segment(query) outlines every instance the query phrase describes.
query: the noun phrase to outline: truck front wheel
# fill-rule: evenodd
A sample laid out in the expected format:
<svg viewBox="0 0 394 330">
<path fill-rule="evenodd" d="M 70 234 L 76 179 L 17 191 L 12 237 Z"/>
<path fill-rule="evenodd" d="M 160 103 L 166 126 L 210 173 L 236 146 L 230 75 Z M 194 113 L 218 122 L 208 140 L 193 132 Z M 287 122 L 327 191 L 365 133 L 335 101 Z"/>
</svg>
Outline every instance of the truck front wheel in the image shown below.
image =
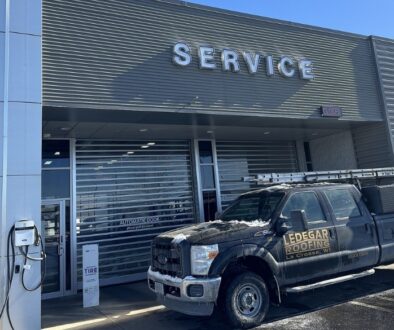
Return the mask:
<svg viewBox="0 0 394 330">
<path fill-rule="evenodd" d="M 233 327 L 246 329 L 260 325 L 263 321 L 268 311 L 270 301 L 267 287 L 263 279 L 255 273 L 249 272 L 245 272 L 235 277 L 229 284 L 226 289 L 225 296 L 225 314 L 226 318 Z"/>
</svg>

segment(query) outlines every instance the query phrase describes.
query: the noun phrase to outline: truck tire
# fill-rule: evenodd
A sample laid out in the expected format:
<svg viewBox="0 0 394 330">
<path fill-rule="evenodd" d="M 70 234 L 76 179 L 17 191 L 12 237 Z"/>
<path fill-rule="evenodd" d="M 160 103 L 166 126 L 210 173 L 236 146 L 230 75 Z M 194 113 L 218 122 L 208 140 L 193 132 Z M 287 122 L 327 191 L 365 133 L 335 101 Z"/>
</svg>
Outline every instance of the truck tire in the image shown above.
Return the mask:
<svg viewBox="0 0 394 330">
<path fill-rule="evenodd" d="M 224 312 L 227 320 L 233 327 L 246 329 L 260 325 L 263 321 L 268 311 L 270 302 L 269 293 L 264 280 L 256 274 L 251 272 L 245 272 L 235 277 L 229 284 L 226 289 L 224 303 Z"/>
</svg>

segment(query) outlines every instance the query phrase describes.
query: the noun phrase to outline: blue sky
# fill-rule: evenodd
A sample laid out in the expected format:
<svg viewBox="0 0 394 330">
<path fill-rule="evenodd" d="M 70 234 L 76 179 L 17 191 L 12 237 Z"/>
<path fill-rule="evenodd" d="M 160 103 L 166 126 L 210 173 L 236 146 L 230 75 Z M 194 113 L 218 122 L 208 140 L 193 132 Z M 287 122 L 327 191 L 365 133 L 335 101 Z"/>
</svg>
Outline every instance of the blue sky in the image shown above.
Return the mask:
<svg viewBox="0 0 394 330">
<path fill-rule="evenodd" d="M 211 6 L 273 18 L 280 19 L 350 32 L 366 35 L 372 35 L 381 36 L 394 39 L 394 0 L 302 0 L 210 0 L 193 0 L 188 2 L 196 3 Z"/>
</svg>

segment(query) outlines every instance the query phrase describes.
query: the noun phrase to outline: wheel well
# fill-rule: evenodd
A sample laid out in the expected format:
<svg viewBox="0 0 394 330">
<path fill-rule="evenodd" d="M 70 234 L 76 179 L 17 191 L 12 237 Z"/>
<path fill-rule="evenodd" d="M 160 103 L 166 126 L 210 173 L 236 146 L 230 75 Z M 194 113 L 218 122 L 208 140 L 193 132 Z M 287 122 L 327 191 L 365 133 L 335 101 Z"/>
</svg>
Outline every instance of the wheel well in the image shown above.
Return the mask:
<svg viewBox="0 0 394 330">
<path fill-rule="evenodd" d="M 272 302 L 276 304 L 280 304 L 281 299 L 279 289 L 278 289 L 276 280 L 272 271 L 269 266 L 265 261 L 258 257 L 254 256 L 245 256 L 237 259 L 228 264 L 222 273 L 222 282 L 220 292 L 220 297 L 222 297 L 225 292 L 225 289 L 231 280 L 235 276 L 241 273 L 248 271 L 252 272 L 262 277 L 266 281 Z"/>
</svg>

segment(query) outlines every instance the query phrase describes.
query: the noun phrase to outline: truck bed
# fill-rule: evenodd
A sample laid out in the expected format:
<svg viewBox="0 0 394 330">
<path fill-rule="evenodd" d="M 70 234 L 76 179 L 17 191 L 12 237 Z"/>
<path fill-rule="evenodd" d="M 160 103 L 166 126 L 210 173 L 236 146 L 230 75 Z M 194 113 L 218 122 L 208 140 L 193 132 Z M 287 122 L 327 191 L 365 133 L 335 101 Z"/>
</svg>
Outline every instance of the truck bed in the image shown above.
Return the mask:
<svg viewBox="0 0 394 330">
<path fill-rule="evenodd" d="M 378 237 L 381 248 L 380 264 L 388 264 L 394 262 L 394 213 L 387 213 L 389 214 L 375 215 L 374 218 L 377 227 Z"/>
</svg>

